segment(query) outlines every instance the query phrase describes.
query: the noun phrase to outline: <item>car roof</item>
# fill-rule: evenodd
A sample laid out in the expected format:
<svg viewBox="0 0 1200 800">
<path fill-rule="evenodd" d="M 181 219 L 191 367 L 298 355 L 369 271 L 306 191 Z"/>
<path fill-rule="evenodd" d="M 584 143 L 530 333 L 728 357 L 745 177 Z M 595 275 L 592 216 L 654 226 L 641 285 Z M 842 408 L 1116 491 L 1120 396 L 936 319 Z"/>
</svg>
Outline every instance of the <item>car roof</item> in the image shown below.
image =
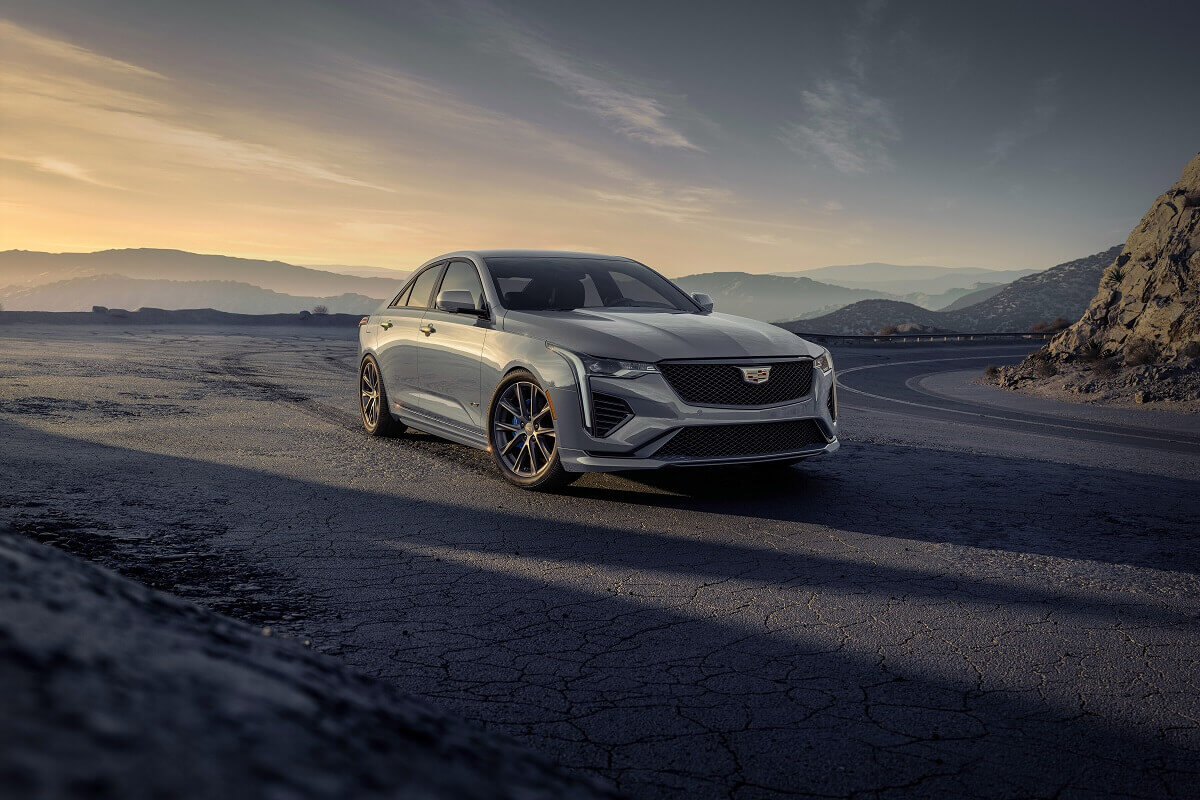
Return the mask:
<svg viewBox="0 0 1200 800">
<path fill-rule="evenodd" d="M 492 249 L 488 250 L 459 251 L 443 254 L 431 259 L 427 263 L 431 263 L 451 257 L 473 257 L 485 260 L 489 258 L 576 258 L 633 261 L 626 257 L 583 252 L 552 250 L 510 249 Z"/>
</svg>

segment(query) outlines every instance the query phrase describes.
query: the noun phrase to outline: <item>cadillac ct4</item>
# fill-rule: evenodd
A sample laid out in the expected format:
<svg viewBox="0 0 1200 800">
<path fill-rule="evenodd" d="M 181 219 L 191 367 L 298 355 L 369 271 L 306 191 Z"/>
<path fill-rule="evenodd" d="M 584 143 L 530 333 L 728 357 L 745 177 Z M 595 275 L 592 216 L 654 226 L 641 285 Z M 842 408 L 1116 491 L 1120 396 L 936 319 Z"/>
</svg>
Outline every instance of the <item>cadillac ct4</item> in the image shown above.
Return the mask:
<svg viewBox="0 0 1200 800">
<path fill-rule="evenodd" d="M 834 370 L 830 352 L 778 327 L 750 319 L 716 313 L 707 295 L 690 295 L 649 267 L 628 258 L 580 253 L 532 251 L 472 251 L 441 255 L 418 268 L 397 295 L 360 323 L 360 410 L 367 433 L 386 436 L 411 428 L 489 451 L 501 475 L 518 486 L 539 490 L 564 485 L 583 472 L 752 463 L 786 464 L 838 449 Z"/>
</svg>

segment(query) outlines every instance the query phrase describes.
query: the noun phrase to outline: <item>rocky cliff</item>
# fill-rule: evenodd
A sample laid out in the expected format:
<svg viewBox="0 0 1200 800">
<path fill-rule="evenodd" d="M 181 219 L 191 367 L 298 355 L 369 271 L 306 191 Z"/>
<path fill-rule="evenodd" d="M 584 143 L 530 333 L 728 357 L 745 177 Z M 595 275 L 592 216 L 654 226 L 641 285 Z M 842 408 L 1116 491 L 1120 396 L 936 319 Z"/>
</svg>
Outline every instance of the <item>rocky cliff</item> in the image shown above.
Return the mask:
<svg viewBox="0 0 1200 800">
<path fill-rule="evenodd" d="M 1156 199 L 1105 272 L 1096 293 L 1080 319 L 1020 365 L 999 370 L 994 379 L 1002 386 L 1049 392 L 1064 391 L 1098 401 L 1180 401 L 1190 409 L 1200 401 L 1200 154 L 1187 164 L 1179 181 Z"/>
<path fill-rule="evenodd" d="M 1195 156 L 1186 167 L 1181 178 L 1171 189 L 1159 196 L 1126 241 L 1123 250 L 1104 275 L 1101 285 L 1081 319 L 1052 341 L 1047 350 L 1052 357 L 1069 361 L 1098 349 L 1106 355 L 1121 355 L 1148 342 L 1156 361 L 1170 361 L 1183 352 L 1190 342 L 1200 342 L 1200 155 Z"/>
</svg>

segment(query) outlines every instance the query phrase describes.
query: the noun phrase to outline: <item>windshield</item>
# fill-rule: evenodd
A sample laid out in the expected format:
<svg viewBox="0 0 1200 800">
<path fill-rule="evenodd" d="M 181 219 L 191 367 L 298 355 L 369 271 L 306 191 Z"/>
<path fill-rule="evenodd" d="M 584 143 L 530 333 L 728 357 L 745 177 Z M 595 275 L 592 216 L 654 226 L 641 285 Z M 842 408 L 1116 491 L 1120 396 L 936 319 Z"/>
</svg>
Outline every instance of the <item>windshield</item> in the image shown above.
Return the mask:
<svg viewBox="0 0 1200 800">
<path fill-rule="evenodd" d="M 631 309 L 641 308 L 685 312 L 697 312 L 698 308 L 682 290 L 649 268 L 634 262 L 622 260 L 560 257 L 495 257 L 486 260 L 502 304 L 508 309 L 542 311 L 588 308 Z"/>
</svg>

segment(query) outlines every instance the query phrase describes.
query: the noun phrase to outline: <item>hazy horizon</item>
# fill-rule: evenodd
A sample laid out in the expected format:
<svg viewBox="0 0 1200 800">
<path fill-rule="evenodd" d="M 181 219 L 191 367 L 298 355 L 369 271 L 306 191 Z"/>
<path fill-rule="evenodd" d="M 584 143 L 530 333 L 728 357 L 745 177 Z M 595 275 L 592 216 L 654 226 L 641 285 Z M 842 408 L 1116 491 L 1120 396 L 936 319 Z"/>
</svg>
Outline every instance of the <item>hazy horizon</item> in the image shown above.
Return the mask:
<svg viewBox="0 0 1200 800">
<path fill-rule="evenodd" d="M 763 3 L 753 15 L 719 3 L 577 5 L 537 1 L 367 2 L 266 5 L 0 0 L 0 91 L 7 117 L 0 134 L 0 248 L 69 252 L 152 247 L 317 265 L 372 266 L 404 271 L 443 251 L 478 248 L 576 249 L 633 256 L 673 276 L 718 271 L 766 273 L 875 262 L 987 269 L 1041 269 L 1099 251 L 1124 237 L 1200 146 L 1200 102 L 1186 70 L 1162 70 L 1162 53 L 1187 52 L 1200 9 L 1173 3 L 1011 3 L 999 8 L 949 2 Z M 1158 108 L 1173 124 L 1145 124 Z"/>
</svg>

